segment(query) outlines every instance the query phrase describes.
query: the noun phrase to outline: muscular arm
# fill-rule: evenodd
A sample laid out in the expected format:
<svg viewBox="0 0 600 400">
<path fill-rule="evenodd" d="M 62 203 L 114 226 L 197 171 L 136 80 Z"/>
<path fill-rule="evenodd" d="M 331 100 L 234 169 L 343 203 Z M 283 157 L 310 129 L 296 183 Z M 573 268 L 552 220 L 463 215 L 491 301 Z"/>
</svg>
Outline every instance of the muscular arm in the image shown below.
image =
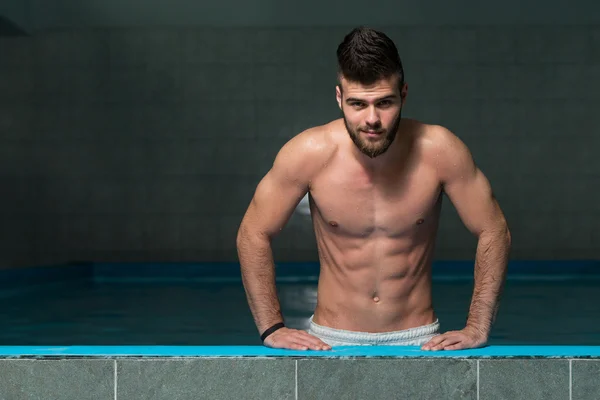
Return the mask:
<svg viewBox="0 0 600 400">
<path fill-rule="evenodd" d="M 474 163 L 470 152 L 463 142 L 449 132 L 441 132 L 438 170 L 444 190 L 453 204 L 466 227 L 478 238 L 474 272 L 474 290 L 466 326 L 474 329 L 487 339 L 496 316 L 500 296 L 503 289 L 507 266 L 511 240 L 509 230 L 504 216 L 493 194 L 489 181 Z"/>
<path fill-rule="evenodd" d="M 308 131 L 300 134 L 284 145 L 276 157 L 272 167 L 259 184 L 239 228 L 237 238 L 237 246 L 243 282 L 250 308 L 260 334 L 275 323 L 283 321 L 275 283 L 275 271 L 271 245 L 271 241 L 284 227 L 297 205 L 309 189 L 310 180 L 323 164 L 323 157 L 328 151 L 319 138 L 319 133 Z"/>
</svg>

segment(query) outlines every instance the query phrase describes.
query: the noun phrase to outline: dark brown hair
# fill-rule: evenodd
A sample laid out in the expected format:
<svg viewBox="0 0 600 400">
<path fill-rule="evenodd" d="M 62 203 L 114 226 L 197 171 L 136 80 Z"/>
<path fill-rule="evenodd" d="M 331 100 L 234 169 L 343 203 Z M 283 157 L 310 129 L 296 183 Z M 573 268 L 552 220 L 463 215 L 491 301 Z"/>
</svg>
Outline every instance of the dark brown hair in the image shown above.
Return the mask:
<svg viewBox="0 0 600 400">
<path fill-rule="evenodd" d="M 386 79 L 396 74 L 398 75 L 400 87 L 404 84 L 404 72 L 401 60 L 397 48 L 392 40 L 385 34 L 377 30 L 365 27 L 357 27 L 347 34 L 337 48 L 338 74 L 348 80 L 368 85 L 373 83 L 381 79 Z"/>
</svg>

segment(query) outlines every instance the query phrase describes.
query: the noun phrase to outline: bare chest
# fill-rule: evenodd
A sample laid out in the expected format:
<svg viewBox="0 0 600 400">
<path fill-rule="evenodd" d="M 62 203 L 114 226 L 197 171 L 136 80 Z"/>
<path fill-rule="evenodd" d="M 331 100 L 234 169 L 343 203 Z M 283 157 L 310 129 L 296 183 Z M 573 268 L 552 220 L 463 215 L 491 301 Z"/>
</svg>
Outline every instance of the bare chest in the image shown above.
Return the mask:
<svg viewBox="0 0 600 400">
<path fill-rule="evenodd" d="M 374 177 L 355 168 L 335 168 L 324 174 L 314 183 L 311 192 L 314 208 L 314 216 L 325 228 L 350 236 L 363 237 L 374 235 L 380 235 L 391 237 L 405 235 L 436 223 L 441 190 L 435 174 L 426 168 L 416 168 L 411 171 L 385 177 Z"/>
</svg>

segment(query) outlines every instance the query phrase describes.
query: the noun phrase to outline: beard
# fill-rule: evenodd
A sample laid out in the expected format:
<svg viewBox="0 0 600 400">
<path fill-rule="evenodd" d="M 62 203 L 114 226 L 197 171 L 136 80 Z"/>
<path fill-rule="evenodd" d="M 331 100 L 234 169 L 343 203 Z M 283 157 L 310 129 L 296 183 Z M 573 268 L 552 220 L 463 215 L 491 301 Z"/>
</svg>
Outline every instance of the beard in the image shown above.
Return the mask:
<svg viewBox="0 0 600 400">
<path fill-rule="evenodd" d="M 350 137 L 359 150 L 364 154 L 370 158 L 374 158 L 386 152 L 394 141 L 401 121 L 401 109 L 388 130 L 381 133 L 382 137 L 375 141 L 374 142 L 364 139 L 360 136 L 360 132 L 364 130 L 372 130 L 381 131 L 382 129 L 381 124 L 376 126 L 360 127 L 354 129 L 350 127 L 342 110 L 342 114 L 343 120 Z"/>
</svg>

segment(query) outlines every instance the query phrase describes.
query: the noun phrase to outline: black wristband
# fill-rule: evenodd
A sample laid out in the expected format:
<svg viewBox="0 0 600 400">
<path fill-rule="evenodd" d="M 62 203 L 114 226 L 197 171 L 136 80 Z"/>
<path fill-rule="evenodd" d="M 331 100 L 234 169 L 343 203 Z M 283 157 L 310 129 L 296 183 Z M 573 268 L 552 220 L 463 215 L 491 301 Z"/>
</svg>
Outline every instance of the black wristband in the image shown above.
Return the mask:
<svg viewBox="0 0 600 400">
<path fill-rule="evenodd" d="M 275 324 L 263 332 L 263 333 L 260 338 L 263 343 L 265 339 L 274 332 L 281 328 L 285 327 L 285 324 L 282 322 L 280 322 Z"/>
</svg>

